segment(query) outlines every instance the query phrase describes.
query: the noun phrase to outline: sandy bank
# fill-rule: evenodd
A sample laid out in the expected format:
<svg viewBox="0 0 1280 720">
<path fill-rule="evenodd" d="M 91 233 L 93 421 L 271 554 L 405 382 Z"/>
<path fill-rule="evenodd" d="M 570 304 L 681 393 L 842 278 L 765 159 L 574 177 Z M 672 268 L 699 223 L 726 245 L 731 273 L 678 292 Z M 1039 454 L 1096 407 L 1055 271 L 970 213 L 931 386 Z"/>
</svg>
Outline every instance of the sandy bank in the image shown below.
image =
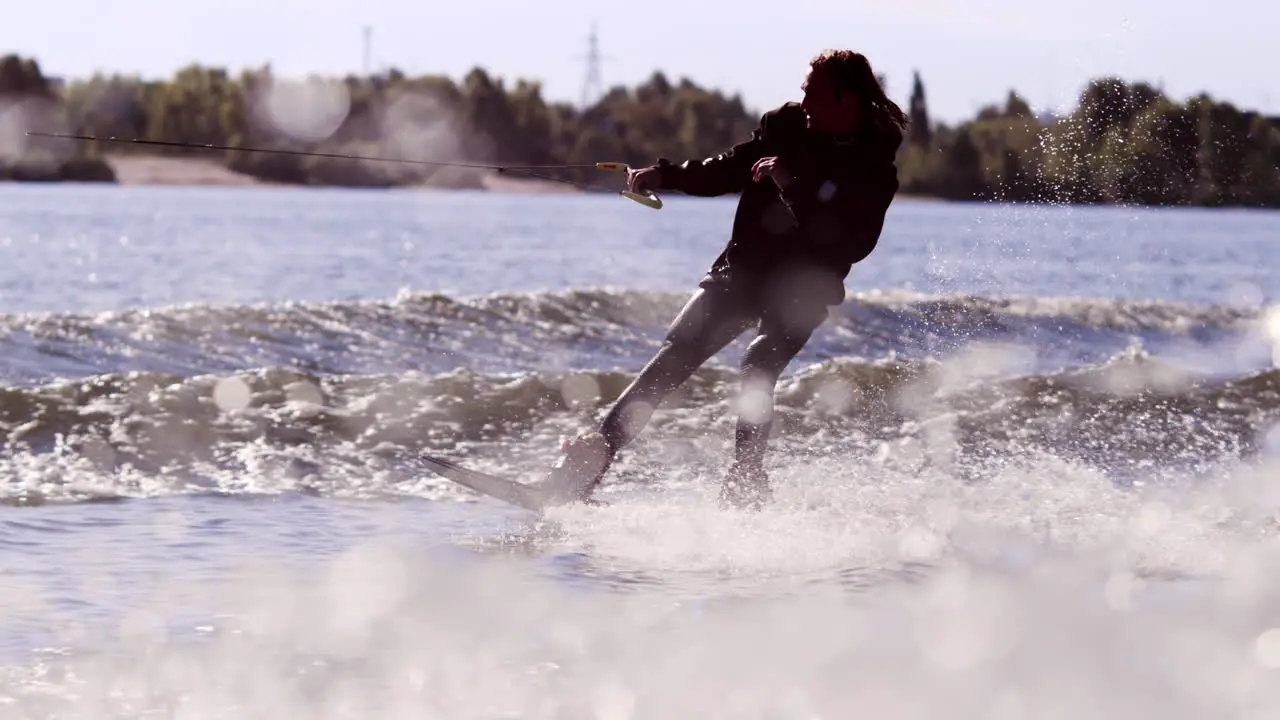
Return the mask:
<svg viewBox="0 0 1280 720">
<path fill-rule="evenodd" d="M 112 155 L 104 157 L 115 173 L 119 184 L 138 186 L 260 186 L 282 186 L 228 169 L 215 159 L 170 157 L 135 155 Z M 533 179 L 519 179 L 495 173 L 487 173 L 461 185 L 474 187 L 476 179 L 483 189 L 507 193 L 552 193 L 577 192 L 576 188 L 565 184 Z M 415 187 L 419 189 L 450 189 L 450 181 L 447 173 L 440 173 L 425 184 Z"/>
<path fill-rule="evenodd" d="M 481 183 L 486 190 L 508 193 L 526 193 L 549 194 L 577 193 L 582 191 L 571 185 L 534 178 L 517 178 L 507 175 L 496 173 L 486 173 L 481 178 Z"/>
<path fill-rule="evenodd" d="M 257 186 L 271 184 L 247 175 L 229 170 L 214 159 L 146 156 L 108 156 L 104 158 L 116 174 L 117 182 L 122 185 L 208 186 Z"/>
</svg>

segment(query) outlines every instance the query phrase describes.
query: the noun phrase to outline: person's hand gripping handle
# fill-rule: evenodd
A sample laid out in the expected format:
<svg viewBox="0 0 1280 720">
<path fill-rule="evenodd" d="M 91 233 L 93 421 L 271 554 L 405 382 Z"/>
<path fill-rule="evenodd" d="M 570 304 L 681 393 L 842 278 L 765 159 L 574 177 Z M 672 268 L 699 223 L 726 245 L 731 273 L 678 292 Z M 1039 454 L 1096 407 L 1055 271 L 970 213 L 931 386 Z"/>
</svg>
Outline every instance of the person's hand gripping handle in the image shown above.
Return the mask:
<svg viewBox="0 0 1280 720">
<path fill-rule="evenodd" d="M 648 207 L 660 210 L 663 206 L 662 200 L 653 192 L 659 185 L 659 174 L 657 168 L 633 169 L 625 163 L 613 162 L 599 162 L 597 168 L 604 170 L 627 173 L 627 189 L 620 192 L 623 196 Z"/>
</svg>

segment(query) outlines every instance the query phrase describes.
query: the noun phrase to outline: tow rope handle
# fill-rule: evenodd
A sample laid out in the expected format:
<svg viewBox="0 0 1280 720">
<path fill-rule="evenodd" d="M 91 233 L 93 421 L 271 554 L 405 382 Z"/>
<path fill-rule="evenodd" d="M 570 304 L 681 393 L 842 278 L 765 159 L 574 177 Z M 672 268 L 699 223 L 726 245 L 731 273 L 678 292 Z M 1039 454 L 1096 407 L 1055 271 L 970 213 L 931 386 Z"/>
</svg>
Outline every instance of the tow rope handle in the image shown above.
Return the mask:
<svg viewBox="0 0 1280 720">
<path fill-rule="evenodd" d="M 660 209 L 664 206 L 662 200 L 655 194 L 651 190 L 644 193 L 637 193 L 627 190 L 623 190 L 619 193 L 625 197 L 647 207 L 654 209 Z M 595 166 L 601 170 L 628 173 L 631 169 L 628 164 L 617 162 L 600 162 Z"/>
</svg>

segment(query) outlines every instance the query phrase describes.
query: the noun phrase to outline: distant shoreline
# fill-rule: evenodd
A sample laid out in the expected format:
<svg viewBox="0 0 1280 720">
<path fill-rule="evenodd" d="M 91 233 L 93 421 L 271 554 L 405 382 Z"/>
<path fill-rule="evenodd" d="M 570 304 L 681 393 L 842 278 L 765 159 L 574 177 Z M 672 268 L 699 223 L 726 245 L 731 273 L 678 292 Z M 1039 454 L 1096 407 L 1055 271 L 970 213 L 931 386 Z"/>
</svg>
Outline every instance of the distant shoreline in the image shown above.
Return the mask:
<svg viewBox="0 0 1280 720">
<path fill-rule="evenodd" d="M 116 180 L 103 183 L 131 187 L 216 187 L 275 188 L 340 187 L 325 185 L 304 185 L 276 182 L 259 178 L 227 168 L 221 161 L 210 158 L 184 157 L 138 154 L 109 154 L 101 157 L 110 168 Z M 430 182 L 420 185 L 398 186 L 398 189 L 444 190 L 473 189 L 512 194 L 578 194 L 582 191 L 568 184 L 533 178 L 517 178 L 489 171 L 469 178 L 475 182 Z M 946 202 L 945 198 L 899 193 L 894 201 L 927 202 Z M 65 181 L 49 180 L 44 182 L 55 184 Z"/>
<path fill-rule="evenodd" d="M 347 162 L 362 154 L 384 155 L 400 147 L 467 158 L 500 157 L 526 165 L 588 167 L 604 159 L 646 164 L 660 157 L 710 157 L 758 129 L 764 109 L 748 107 L 741 98 L 682 77 L 676 82 L 658 69 L 637 85 L 615 87 L 587 108 L 545 98 L 538 78 L 505 79 L 475 65 L 460 79 L 441 74 L 409 74 L 391 67 L 377 73 L 329 75 L 308 72 L 306 80 L 275 75 L 269 64 L 239 71 L 193 63 L 158 81 L 104 70 L 86 78 L 47 78 L 35 59 L 10 54 L 0 57 L 0 106 L 31 102 L 41 109 L 20 124 L 73 128 L 80 138 L 135 139 L 144 144 L 207 150 L 313 148 L 308 158 L 230 151 L 222 155 L 158 153 L 151 148 L 71 144 L 37 138 L 17 144 L 11 133 L 0 133 L 0 178 L 21 182 L 66 182 L 166 186 L 377 188 L 473 190 L 509 193 L 578 192 L 571 185 L 488 175 L 485 167 L 408 167 L 391 163 Z M 1075 108 L 1063 113 L 1037 113 L 1016 90 L 977 109 L 974 117 L 947 123 L 930 120 L 922 77 L 913 75 L 906 125 L 896 153 L 900 199 L 912 201 L 1050 206 L 1166 207 L 1280 209 L 1280 175 L 1273 157 L 1280 144 L 1280 117 L 1213 99 L 1206 91 L 1180 101 L 1150 83 L 1101 74 L 1084 84 Z M 342 100 L 341 115 L 317 116 L 299 98 Z M 272 109 L 278 99 L 290 107 L 283 115 Z M 617 189 L 619 177 L 603 181 Z"/>
</svg>

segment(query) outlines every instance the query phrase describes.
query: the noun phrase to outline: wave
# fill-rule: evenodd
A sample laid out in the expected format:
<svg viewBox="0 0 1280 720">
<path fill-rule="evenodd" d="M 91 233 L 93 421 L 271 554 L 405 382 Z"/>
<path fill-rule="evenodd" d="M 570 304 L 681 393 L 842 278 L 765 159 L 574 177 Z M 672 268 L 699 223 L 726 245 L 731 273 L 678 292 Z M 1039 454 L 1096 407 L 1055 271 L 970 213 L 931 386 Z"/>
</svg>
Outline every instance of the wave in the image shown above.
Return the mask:
<svg viewBox="0 0 1280 720">
<path fill-rule="evenodd" d="M 527 472 L 552 461 L 561 437 L 582 431 L 625 387 L 632 374 L 617 370 L 580 370 L 485 374 L 462 368 L 439 373 L 325 375 L 288 367 L 185 376 L 173 373 L 127 372 L 33 386 L 0 388 L 0 463 L 8 464 L 6 496 L 19 503 L 35 497 L 72 497 L 91 484 L 91 494 L 144 495 L 165 492 L 224 492 L 297 490 L 327 494 L 396 492 L 398 482 L 425 482 L 412 456 L 429 448 L 502 473 Z M 782 456 L 883 457 L 894 463 L 945 464 L 960 477 L 980 477 L 1014 458 L 1043 454 L 1106 469 L 1120 479 L 1129 468 L 1185 467 L 1266 453 L 1280 444 L 1280 369 L 1268 369 L 1229 378 L 1206 377 L 1132 347 L 1092 366 L 1009 376 L 1004 366 L 1018 362 L 1018 347 L 974 343 L 950 358 L 834 359 L 805 366 L 781 381 L 778 390 L 777 452 Z M 660 407 L 638 443 L 624 454 L 633 468 L 720 463 L 731 439 L 737 376 L 730 367 L 706 367 Z"/>
<path fill-rule="evenodd" d="M 94 314 L 53 313 L 0 316 L 0 383 L 19 385 L 108 374 L 155 373 L 187 377 L 279 366 L 317 375 L 422 373 L 437 374 L 463 368 L 481 373 L 629 369 L 639 368 L 657 347 L 667 325 L 688 295 L 603 288 L 540 293 L 502 293 L 459 299 L 436 294 L 408 293 L 380 301 L 295 302 L 258 306 L 189 305 Z M 942 357 L 975 342 L 1016 344 L 1033 349 L 1034 370 L 1047 371 L 1103 361 L 1135 343 L 1154 355 L 1171 356 L 1230 375 L 1269 367 L 1273 351 L 1260 331 L 1260 309 L 1114 300 L 932 296 L 900 292 L 871 292 L 852 295 L 815 335 L 795 366 L 836 358 L 878 359 Z M 732 365 L 746 343 L 744 339 L 727 349 L 719 360 Z"/>
</svg>

